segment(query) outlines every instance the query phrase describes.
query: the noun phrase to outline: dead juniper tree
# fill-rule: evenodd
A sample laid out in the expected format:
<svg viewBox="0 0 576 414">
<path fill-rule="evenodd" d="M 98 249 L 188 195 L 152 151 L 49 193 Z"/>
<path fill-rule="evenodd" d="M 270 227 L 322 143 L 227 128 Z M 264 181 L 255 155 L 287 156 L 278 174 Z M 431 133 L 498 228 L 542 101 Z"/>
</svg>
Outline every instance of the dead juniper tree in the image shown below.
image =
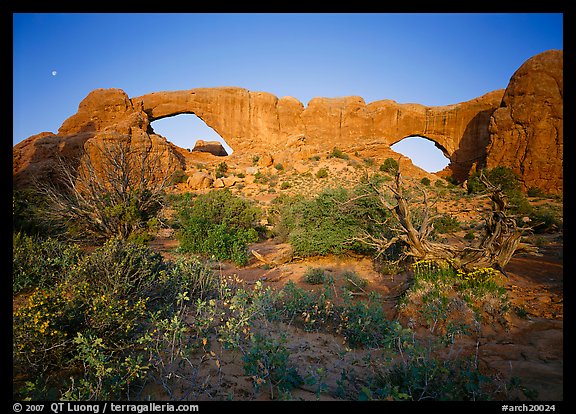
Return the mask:
<svg viewBox="0 0 576 414">
<path fill-rule="evenodd" d="M 46 211 L 46 217 L 62 224 L 76 238 L 103 240 L 113 237 L 124 239 L 146 228 L 148 222 L 157 215 L 161 207 L 165 189 L 169 185 L 176 166 L 175 157 L 165 146 L 153 145 L 151 141 L 134 143 L 129 135 L 113 135 L 97 140 L 90 140 L 85 143 L 80 159 L 72 160 L 60 156 L 56 162 L 55 173 L 49 182 L 36 183 L 35 188 L 46 197 L 49 206 Z"/>
<path fill-rule="evenodd" d="M 384 186 L 392 193 L 395 203 L 390 201 L 383 189 L 371 183 L 370 188 L 377 196 L 380 202 L 387 210 L 391 211 L 398 222 L 398 226 L 392 228 L 394 236 L 387 238 L 365 232 L 354 239 L 375 249 L 379 256 L 394 245 L 401 244 L 404 248 L 402 255 L 398 261 L 428 259 L 433 260 L 450 259 L 450 263 L 456 268 L 466 270 L 478 268 L 491 267 L 502 272 L 504 267 L 517 251 L 536 252 L 532 247 L 521 243 L 521 237 L 525 229 L 518 227 L 515 220 L 507 214 L 508 201 L 503 191 L 489 182 L 482 173 L 479 180 L 486 186 L 486 195 L 491 201 L 491 210 L 484 218 L 483 233 L 476 246 L 460 246 L 434 241 L 430 237 L 434 227 L 434 219 L 439 215 L 431 216 L 428 193 L 420 186 L 416 186 L 422 194 L 423 213 L 419 225 L 414 218 L 411 209 L 412 202 L 405 193 L 400 172 L 397 171 L 393 185 Z"/>
</svg>

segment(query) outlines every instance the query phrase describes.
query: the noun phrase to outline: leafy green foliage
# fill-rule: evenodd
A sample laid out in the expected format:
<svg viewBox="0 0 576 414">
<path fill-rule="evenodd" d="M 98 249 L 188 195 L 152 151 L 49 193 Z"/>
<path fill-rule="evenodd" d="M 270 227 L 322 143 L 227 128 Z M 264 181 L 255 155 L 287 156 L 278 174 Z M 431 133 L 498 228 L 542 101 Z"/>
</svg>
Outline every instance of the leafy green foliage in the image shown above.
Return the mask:
<svg viewBox="0 0 576 414">
<path fill-rule="evenodd" d="M 327 178 L 328 176 L 328 170 L 325 168 L 320 168 L 316 173 L 316 178 Z"/>
<path fill-rule="evenodd" d="M 214 190 L 209 193 L 198 196 L 190 205 L 181 206 L 178 211 L 178 216 L 180 229 L 177 235 L 180 242 L 180 249 L 185 252 L 197 253 L 214 257 L 220 260 L 231 260 L 240 265 L 245 265 L 248 261 L 247 245 L 258 240 L 258 221 L 261 215 L 260 211 L 253 203 L 232 194 L 229 189 L 223 190 Z"/>
<path fill-rule="evenodd" d="M 338 158 L 340 159 L 347 160 L 349 159 L 349 155 L 345 153 L 341 150 L 336 147 L 334 147 L 330 153 L 329 153 L 327 158 Z"/>
<path fill-rule="evenodd" d="M 105 293 L 111 293 L 124 297 L 135 296 L 141 296 L 147 293 L 156 282 L 159 272 L 165 268 L 161 254 L 152 251 L 149 247 L 117 239 L 110 239 L 101 247 L 97 249 L 90 255 L 85 256 L 75 268 L 71 269 L 70 273 L 72 278 L 88 282 L 94 291 Z"/>
<path fill-rule="evenodd" d="M 499 186 L 508 198 L 510 212 L 518 217 L 517 223 L 520 227 L 526 224 L 519 219 L 524 216 L 530 217 L 530 224 L 536 232 L 544 232 L 550 229 L 558 229 L 562 227 L 561 213 L 554 212 L 552 209 L 545 206 L 533 207 L 521 190 L 520 183 L 517 176 L 510 168 L 500 166 L 490 170 L 485 170 L 484 172 L 489 181 L 493 184 Z M 480 173 L 474 173 L 468 181 L 468 192 L 473 194 L 484 190 L 484 186 L 480 181 L 478 177 Z M 543 192 L 537 188 L 533 187 L 528 190 L 528 196 L 544 196 Z"/>
<path fill-rule="evenodd" d="M 311 284 L 322 284 L 326 281 L 327 277 L 323 269 L 321 268 L 309 268 L 305 273 L 303 277 L 304 282 Z"/>
<path fill-rule="evenodd" d="M 438 217 L 433 221 L 434 225 L 435 231 L 442 234 L 454 232 L 460 230 L 460 224 L 458 220 L 454 217 L 448 214 L 443 214 L 439 217 Z"/>
<path fill-rule="evenodd" d="M 365 230 L 375 233 L 389 231 L 387 227 L 382 225 L 389 213 L 379 204 L 375 196 L 365 196 L 357 197 L 360 193 L 360 188 L 352 191 L 340 187 L 333 189 L 325 189 L 314 198 L 308 199 L 301 197 L 284 197 L 277 200 L 276 234 L 287 239 L 292 245 L 297 255 L 306 257 L 315 255 L 342 254 L 348 251 L 365 252 L 369 251 L 366 246 L 351 239 Z"/>
<path fill-rule="evenodd" d="M 216 167 L 215 173 L 216 177 L 217 178 L 223 178 L 228 170 L 228 166 L 226 162 L 220 162 Z"/>
<path fill-rule="evenodd" d="M 252 378 L 254 386 L 257 392 L 263 385 L 269 385 L 271 390 L 271 397 L 274 398 L 273 387 L 277 388 L 280 392 L 287 392 L 297 386 L 302 384 L 303 380 L 294 367 L 288 362 L 289 351 L 284 344 L 286 339 L 277 340 L 257 334 L 253 336 L 252 345 L 246 354 L 243 358 L 244 366 L 244 373 Z"/>
<path fill-rule="evenodd" d="M 172 329 L 174 324 L 169 323 L 183 298 L 200 298 L 218 290 L 216 277 L 197 262 L 164 262 L 161 256 L 142 246 L 118 240 L 112 240 L 81 258 L 74 265 L 63 267 L 55 283 L 35 289 L 13 314 L 13 354 L 15 366 L 44 381 L 44 387 L 31 390 L 41 399 L 45 399 L 48 392 L 55 393 L 56 397 L 85 400 L 118 398 L 125 394 L 132 383 L 144 377 L 150 368 L 145 350 L 158 337 L 170 340 L 161 331 Z M 55 374 L 67 370 L 72 373 L 72 382 L 68 383 Z M 29 261 L 30 270 L 43 263 L 43 258 L 39 256 Z M 158 352 L 166 350 L 165 346 L 156 342 Z M 149 329 L 157 333 L 155 337 L 148 333 Z"/>
<path fill-rule="evenodd" d="M 386 159 L 385 159 L 383 163 L 379 168 L 380 170 L 381 171 L 394 175 L 396 174 L 399 168 L 398 162 L 394 159 L 390 157 Z"/>
<path fill-rule="evenodd" d="M 13 234 L 13 261 L 12 276 L 13 292 L 17 293 L 25 289 L 33 287 L 46 287 L 51 286 L 58 282 L 63 276 L 68 268 L 76 264 L 80 258 L 80 250 L 77 245 L 64 243 L 53 238 L 41 239 L 18 232 Z"/>
</svg>

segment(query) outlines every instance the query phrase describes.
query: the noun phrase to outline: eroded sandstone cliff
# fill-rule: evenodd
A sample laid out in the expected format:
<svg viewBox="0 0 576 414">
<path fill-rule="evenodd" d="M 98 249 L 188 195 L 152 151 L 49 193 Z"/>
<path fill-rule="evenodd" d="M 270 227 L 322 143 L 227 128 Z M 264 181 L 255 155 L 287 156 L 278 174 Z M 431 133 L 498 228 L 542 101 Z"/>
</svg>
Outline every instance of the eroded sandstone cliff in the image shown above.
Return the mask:
<svg viewBox="0 0 576 414">
<path fill-rule="evenodd" d="M 26 185 L 32 177 L 50 173 L 56 154 L 78 158 L 87 141 L 102 142 L 118 138 L 129 140 L 135 148 L 157 148 L 176 157 L 182 169 L 186 168 L 186 150 L 175 146 L 165 138 L 154 133 L 151 122 L 163 118 L 185 113 L 195 114 L 218 133 L 233 148 L 235 157 L 251 158 L 257 155 L 270 155 L 276 160 L 295 161 L 336 147 L 343 151 L 365 153 L 374 158 L 391 156 L 390 146 L 408 136 L 422 136 L 432 140 L 450 160 L 450 165 L 440 174 L 450 175 L 463 182 L 474 168 L 501 165 L 510 166 L 517 172 L 526 188 L 536 186 L 548 192 L 557 193 L 562 191 L 563 113 L 562 88 L 562 51 L 548 51 L 528 60 L 512 77 L 506 90 L 497 90 L 466 102 L 440 107 L 429 107 L 417 104 L 402 104 L 388 99 L 367 103 L 360 97 L 314 98 L 305 106 L 293 97 L 277 97 L 267 92 L 255 92 L 236 87 L 201 88 L 179 91 L 157 92 L 130 99 L 121 89 L 99 89 L 91 92 L 79 105 L 78 112 L 63 123 L 57 134 L 43 133 L 30 137 L 13 147 L 13 172 L 15 186 Z"/>
</svg>

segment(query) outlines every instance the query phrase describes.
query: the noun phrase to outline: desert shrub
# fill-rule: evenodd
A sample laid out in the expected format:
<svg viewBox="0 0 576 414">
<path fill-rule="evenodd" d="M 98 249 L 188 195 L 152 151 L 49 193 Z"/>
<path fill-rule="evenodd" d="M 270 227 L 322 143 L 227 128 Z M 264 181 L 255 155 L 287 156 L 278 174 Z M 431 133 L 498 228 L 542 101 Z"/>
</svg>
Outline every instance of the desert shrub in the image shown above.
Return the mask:
<svg viewBox="0 0 576 414">
<path fill-rule="evenodd" d="M 257 241 L 259 236 L 258 232 L 259 228 L 258 221 L 261 214 L 259 209 L 252 203 L 238 196 L 232 195 L 229 189 L 223 190 L 214 190 L 209 193 L 198 196 L 190 205 L 180 207 L 178 211 L 179 229 L 177 236 L 180 242 L 180 250 L 184 252 L 197 253 L 214 257 L 220 260 L 231 260 L 240 265 L 245 265 L 248 261 L 248 253 L 247 248 L 248 244 Z"/>
<path fill-rule="evenodd" d="M 216 167 L 215 174 L 216 178 L 223 178 L 228 170 L 228 166 L 226 162 L 220 162 Z"/>
<path fill-rule="evenodd" d="M 402 361 L 394 363 L 390 366 L 381 365 L 376 368 L 375 375 L 369 385 L 362 390 L 360 399 L 383 400 L 440 401 L 438 400 L 465 401 L 492 400 L 499 387 L 505 388 L 504 381 L 481 372 L 475 360 L 471 357 L 459 359 L 438 357 L 428 348 L 414 341 L 406 341 L 402 351 L 404 356 Z"/>
<path fill-rule="evenodd" d="M 56 226 L 51 222 L 46 219 L 45 212 L 49 203 L 45 196 L 33 189 L 14 190 L 12 197 L 13 199 L 13 214 L 12 219 L 13 227 L 13 231 L 45 236 L 50 235 L 55 236 L 62 232 L 60 226 Z"/>
<path fill-rule="evenodd" d="M 291 243 L 297 255 L 303 256 L 324 255 L 331 253 L 339 254 L 347 250 L 346 242 L 348 238 L 355 230 L 355 220 L 350 216 L 344 213 L 344 208 L 340 207 L 348 198 L 347 190 L 341 189 L 326 189 L 314 198 L 308 199 L 301 197 L 284 198 L 280 200 L 277 209 L 275 233 L 281 235 Z"/>
<path fill-rule="evenodd" d="M 68 387 L 75 390 L 68 396 L 83 399 L 118 398 L 120 390 L 125 391 L 130 382 L 145 371 L 145 364 L 141 363 L 143 356 L 139 355 L 137 341 L 143 334 L 149 310 L 149 297 L 143 287 L 143 281 L 151 283 L 158 278 L 160 267 L 150 265 L 158 262 L 155 254 L 143 251 L 141 246 L 131 245 L 123 242 L 113 241 L 87 255 L 68 271 L 67 276 L 54 286 L 36 290 L 14 314 L 13 344 L 15 365 L 20 368 L 25 367 L 29 374 L 51 377 L 57 370 L 68 369 L 78 373 L 72 386 L 60 383 L 51 384 L 62 394 Z"/>
<path fill-rule="evenodd" d="M 420 180 L 421 184 L 422 184 L 426 186 L 430 186 L 431 181 L 430 180 L 429 178 L 425 177 L 424 177 Z"/>
<path fill-rule="evenodd" d="M 274 202 L 271 220 L 274 224 L 274 233 L 282 239 L 288 241 L 293 247 L 296 255 L 304 257 L 308 256 L 334 254 L 342 254 L 349 250 L 359 253 L 368 253 L 372 252 L 371 248 L 355 239 L 364 232 L 377 235 L 391 233 L 388 225 L 384 224 L 390 213 L 383 207 L 374 194 L 363 194 L 364 188 L 358 188 L 350 190 L 340 187 L 325 189 L 314 197 L 308 199 L 301 196 L 287 197 L 282 197 Z"/>
<path fill-rule="evenodd" d="M 400 305 L 401 313 L 408 312 L 409 316 L 429 329 L 432 334 L 439 335 L 443 342 L 450 343 L 454 341 L 455 336 L 465 334 L 473 327 L 486 320 L 496 323 L 506 324 L 504 316 L 509 310 L 509 303 L 505 289 L 502 285 L 502 277 L 499 272 L 491 268 L 483 268 L 467 271 L 455 268 L 450 260 L 422 260 L 413 264 L 414 278 L 413 283 L 401 299 Z"/>
<path fill-rule="evenodd" d="M 350 294 L 345 297 L 345 304 L 336 310 L 339 323 L 339 330 L 344 336 L 348 344 L 352 347 L 358 347 L 362 346 L 370 348 L 391 347 L 398 338 L 402 329 L 398 322 L 389 320 L 386 315 L 382 306 L 382 300 L 381 296 L 374 292 L 370 292 L 368 300 L 360 302 L 353 301 Z"/>
<path fill-rule="evenodd" d="M 69 237 L 83 241 L 91 239 L 102 242 L 112 237 L 127 239 L 135 233 L 145 232 L 151 220 L 156 219 L 160 212 L 166 188 L 170 185 L 173 174 L 178 169 L 175 157 L 165 148 L 135 149 L 129 141 L 119 136 L 101 145 L 97 143 L 86 144 L 83 155 L 75 160 L 58 158 L 53 175 L 43 183 L 36 183 L 35 187 L 48 201 L 45 216 L 65 229 Z"/>
<path fill-rule="evenodd" d="M 460 224 L 458 220 L 454 217 L 448 214 L 442 214 L 441 216 L 436 218 L 433 222 L 434 226 L 436 232 L 443 234 L 447 233 L 451 233 L 460 230 Z"/>
<path fill-rule="evenodd" d="M 315 285 L 318 284 L 322 284 L 326 281 L 327 277 L 324 271 L 324 269 L 320 268 L 309 268 L 305 273 L 303 277 L 304 282 Z"/>
<path fill-rule="evenodd" d="M 316 331 L 325 328 L 334 322 L 335 312 L 335 308 L 333 300 L 334 290 L 330 279 L 324 281 L 325 282 L 322 288 L 317 292 L 297 287 L 293 281 L 289 281 L 277 294 L 274 299 L 272 308 L 266 313 L 266 317 L 271 320 L 292 321 L 298 326 L 302 327 L 306 331 Z"/>
<path fill-rule="evenodd" d="M 527 195 L 530 197 L 545 197 L 547 196 L 545 192 L 541 188 L 537 187 L 530 187 L 527 191 Z"/>
<path fill-rule="evenodd" d="M 13 262 L 12 275 L 13 293 L 17 293 L 25 289 L 36 287 L 45 287 L 53 285 L 59 281 L 65 274 L 68 268 L 76 264 L 81 256 L 79 247 L 74 244 L 65 243 L 53 238 L 41 239 L 18 232 L 13 234 Z"/>
<path fill-rule="evenodd" d="M 297 386 L 301 385 L 304 381 L 295 368 L 288 361 L 290 353 L 288 349 L 285 345 L 285 338 L 275 339 L 258 334 L 253 336 L 251 346 L 243 358 L 244 366 L 244 374 L 252 378 L 254 387 L 257 393 L 262 386 L 268 386 L 271 394 L 271 398 L 274 399 L 274 388 L 283 393 L 288 392 Z"/>
<path fill-rule="evenodd" d="M 507 197 L 509 205 L 509 210 L 511 214 L 518 215 L 528 215 L 532 212 L 532 208 L 526 197 L 522 192 L 520 182 L 517 176 L 510 167 L 499 166 L 492 169 L 482 170 L 488 181 L 502 190 Z M 485 185 L 479 180 L 480 172 L 476 172 L 468 179 L 468 193 L 473 194 L 480 193 L 486 189 Z M 523 225 L 519 221 L 518 225 Z"/>
<path fill-rule="evenodd" d="M 349 158 L 348 154 L 345 153 L 336 147 L 334 147 L 330 153 L 329 153 L 327 158 L 337 158 L 345 160 L 349 160 Z"/>
<path fill-rule="evenodd" d="M 383 163 L 379 166 L 380 171 L 382 171 L 393 175 L 396 174 L 399 168 L 398 162 L 394 159 L 390 157 L 386 159 L 385 159 Z"/>
<path fill-rule="evenodd" d="M 517 176 L 510 167 L 499 166 L 492 169 L 483 170 L 483 173 L 490 183 L 501 188 L 506 194 L 510 191 L 520 189 L 520 184 Z M 468 180 L 468 193 L 473 194 L 481 192 L 486 188 L 479 178 L 480 172 L 477 171 L 472 174 Z"/>
<path fill-rule="evenodd" d="M 184 183 L 187 181 L 188 177 L 185 172 L 181 169 L 176 169 L 171 179 L 171 184 L 175 184 Z"/>
<path fill-rule="evenodd" d="M 275 169 L 279 171 L 285 170 L 284 169 L 284 168 L 283 164 L 279 163 L 276 163 L 274 166 Z"/>
<path fill-rule="evenodd" d="M 85 256 L 71 272 L 71 277 L 90 283 L 93 290 L 106 294 L 112 293 L 117 296 L 124 297 L 138 297 L 143 295 L 151 289 L 152 285 L 156 282 L 159 272 L 165 268 L 162 257 L 159 253 L 155 253 L 149 247 L 117 239 L 110 239 L 101 247 L 97 249 L 90 255 Z"/>
<path fill-rule="evenodd" d="M 533 229 L 537 233 L 542 233 L 548 231 L 555 231 L 563 229 L 563 222 L 562 213 L 548 206 L 538 206 L 533 208 L 529 217 L 531 221 L 530 223 Z"/>
<path fill-rule="evenodd" d="M 346 271 L 342 274 L 342 278 L 345 282 L 345 288 L 353 292 L 357 292 L 362 291 L 366 288 L 368 284 L 368 280 L 365 279 L 359 276 L 356 272 L 352 271 Z"/>
<path fill-rule="evenodd" d="M 168 342 L 175 336 L 174 325 L 177 321 L 180 330 L 183 326 L 173 317 L 179 315 L 177 305 L 184 297 L 189 301 L 203 298 L 218 291 L 218 279 L 197 261 L 164 262 L 161 256 L 145 247 L 118 240 L 112 240 L 90 254 L 85 256 L 74 265 L 66 268 L 56 284 L 34 290 L 13 313 L 13 357 L 15 370 L 36 377 L 37 386 L 33 389 L 16 389 L 15 393 L 21 398 L 28 398 L 33 394 L 37 399 L 57 398 L 88 400 L 99 399 L 117 399 L 127 395 L 132 385 L 144 377 L 153 367 L 149 362 L 162 360 Z M 68 376 L 61 376 L 60 372 L 68 372 Z"/>
<path fill-rule="evenodd" d="M 292 187 L 292 184 L 290 182 L 286 181 L 285 181 L 281 183 L 280 189 L 283 190 L 288 189 Z"/>
<path fill-rule="evenodd" d="M 328 170 L 325 168 L 320 168 L 316 173 L 316 178 L 324 178 L 328 177 Z"/>
<path fill-rule="evenodd" d="M 366 157 L 368 158 L 363 158 L 363 162 L 368 166 L 374 166 L 375 162 L 375 159 L 370 157 Z"/>
<path fill-rule="evenodd" d="M 473 240 L 475 239 L 475 235 L 473 231 L 471 231 L 471 230 L 467 232 L 464 237 L 465 240 Z"/>
</svg>

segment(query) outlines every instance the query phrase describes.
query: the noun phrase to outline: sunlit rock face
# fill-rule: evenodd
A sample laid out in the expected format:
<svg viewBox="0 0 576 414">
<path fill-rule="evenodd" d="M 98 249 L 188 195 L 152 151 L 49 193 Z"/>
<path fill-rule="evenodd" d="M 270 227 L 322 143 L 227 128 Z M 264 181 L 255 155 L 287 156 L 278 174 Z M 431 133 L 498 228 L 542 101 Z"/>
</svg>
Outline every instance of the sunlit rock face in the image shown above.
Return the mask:
<svg viewBox="0 0 576 414">
<path fill-rule="evenodd" d="M 487 167 L 492 168 L 499 165 L 510 166 L 521 179 L 525 189 L 536 187 L 544 190 L 549 193 L 561 194 L 563 186 L 563 51 L 551 50 L 538 55 L 525 62 L 513 75 L 506 90 L 500 107 L 491 114 L 489 127 L 490 135 L 490 144 L 488 148 Z"/>
<path fill-rule="evenodd" d="M 433 141 L 451 162 L 439 175 L 451 176 L 463 182 L 477 168 L 503 165 L 513 167 L 526 188 L 535 186 L 552 193 L 562 191 L 563 112 L 562 89 L 562 51 L 549 51 L 529 59 L 513 76 L 507 89 L 494 91 L 469 101 L 446 106 L 432 107 L 415 104 L 401 104 L 391 100 L 383 100 L 367 103 L 360 97 L 314 98 L 305 106 L 293 97 L 277 97 L 267 92 L 256 92 L 237 87 L 200 88 L 180 91 L 157 92 L 130 99 L 121 89 L 99 89 L 92 92 L 80 103 L 77 113 L 66 120 L 57 133 L 42 133 L 31 137 L 13 147 L 13 172 L 15 185 L 26 183 L 32 175 L 47 174 L 56 154 L 63 153 L 70 158 L 78 155 L 88 140 L 104 140 L 123 136 L 140 148 L 155 146 L 176 157 L 184 170 L 188 153 L 154 132 L 150 123 L 156 120 L 181 114 L 194 114 L 217 132 L 234 151 L 236 159 L 268 154 L 278 162 L 296 163 L 315 154 L 324 153 L 336 147 L 344 152 L 366 154 L 380 161 L 395 153 L 389 147 L 408 136 L 421 136 Z M 225 156 L 215 147 L 207 153 Z"/>
</svg>

